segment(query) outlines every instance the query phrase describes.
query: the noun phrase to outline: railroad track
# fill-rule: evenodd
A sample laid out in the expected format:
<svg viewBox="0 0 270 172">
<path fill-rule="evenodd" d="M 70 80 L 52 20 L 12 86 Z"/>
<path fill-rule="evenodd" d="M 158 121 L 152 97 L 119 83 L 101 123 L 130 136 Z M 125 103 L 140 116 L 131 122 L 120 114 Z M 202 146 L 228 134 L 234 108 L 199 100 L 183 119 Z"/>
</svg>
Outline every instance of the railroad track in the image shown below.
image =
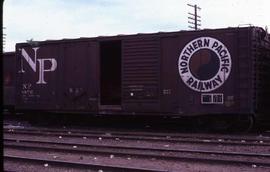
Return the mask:
<svg viewBox="0 0 270 172">
<path fill-rule="evenodd" d="M 100 154 L 120 156 L 133 157 L 151 158 L 171 160 L 190 161 L 194 161 L 215 163 L 236 164 L 251 165 L 255 164 L 259 166 L 265 166 L 270 167 L 270 154 L 259 154 L 249 153 L 233 152 L 211 151 L 194 150 L 186 149 L 145 148 L 140 147 L 128 146 L 113 146 L 97 145 L 77 144 L 61 143 L 52 141 L 48 142 L 41 141 L 21 140 L 19 142 L 15 139 L 4 139 L 4 148 L 20 149 L 25 150 L 35 150 L 47 152 L 48 151 L 57 151 L 73 153 L 88 154 Z"/>
<path fill-rule="evenodd" d="M 185 134 L 151 133 L 147 132 L 87 131 L 81 131 L 64 129 L 58 130 L 53 129 L 27 128 L 4 128 L 4 160 L 15 162 L 22 161 L 26 163 L 39 163 L 30 159 L 37 159 L 44 163 L 54 164 L 57 166 L 69 166 L 68 162 L 74 162 L 76 165 L 70 165 L 71 168 L 78 168 L 79 164 L 87 164 L 80 166 L 94 170 L 101 169 L 107 171 L 134 171 L 138 170 L 155 171 L 178 171 L 178 169 L 185 167 L 187 171 L 191 170 L 186 167 L 188 163 L 190 168 L 202 165 L 200 169 L 208 165 L 206 171 L 220 171 L 216 169 L 226 167 L 235 168 L 228 171 L 239 171 L 239 166 L 247 169 L 256 168 L 262 171 L 269 171 L 270 169 L 269 139 L 266 137 L 259 139 L 264 142 L 260 142 L 255 138 L 246 138 L 245 142 L 241 142 L 244 137 L 238 139 L 219 137 L 220 139 L 205 136 L 197 137 L 191 136 L 189 137 Z M 52 152 L 61 158 L 53 158 L 47 152 Z M 227 149 L 226 146 L 233 148 L 238 146 L 238 149 Z M 99 163 L 89 157 L 93 158 L 98 157 Z M 110 167 L 106 168 L 101 166 L 94 167 L 101 164 Z M 208 146 L 207 150 L 202 145 Z M 190 146 L 188 148 L 184 146 L 185 144 Z M 84 160 L 89 159 L 88 161 L 82 161 L 80 158 Z M 251 153 L 255 148 L 256 152 Z M 114 159 L 114 163 L 110 162 Z M 210 170 L 212 166 L 215 168 Z M 63 165 L 60 164 L 63 160 Z M 18 157 L 13 159 L 11 157 Z M 161 164 L 167 164 L 162 166 Z"/>
<path fill-rule="evenodd" d="M 224 137 L 221 136 L 217 138 L 212 136 L 201 136 L 197 135 L 193 136 L 189 136 L 186 134 L 171 134 L 167 133 L 159 134 L 149 133 L 115 132 L 109 132 L 93 131 L 89 132 L 89 131 L 84 132 L 80 131 L 55 130 L 43 129 L 27 129 L 4 129 L 4 133 L 20 134 L 36 136 L 62 136 L 70 138 L 81 138 L 83 137 L 92 138 L 113 139 L 117 138 L 123 140 L 137 140 L 161 142 L 180 143 L 206 144 L 215 144 L 213 145 L 220 144 L 226 145 L 249 146 L 270 146 L 270 138 L 266 137 L 246 138 L 243 137 L 239 139 L 234 138 L 228 136 Z"/>
<path fill-rule="evenodd" d="M 90 169 L 100 171 L 120 172 L 168 172 L 164 170 L 145 168 L 135 168 L 125 166 L 109 165 L 104 165 L 96 163 L 79 162 L 64 160 L 56 160 L 46 159 L 36 158 L 38 157 L 33 158 L 22 156 L 4 155 L 4 160 L 9 161 L 17 161 L 15 162 L 21 161 L 32 164 L 33 163 L 46 164 L 51 166 L 52 165 L 61 166 L 71 168 L 85 169 Z M 43 170 L 41 169 L 40 169 L 41 171 Z"/>
</svg>

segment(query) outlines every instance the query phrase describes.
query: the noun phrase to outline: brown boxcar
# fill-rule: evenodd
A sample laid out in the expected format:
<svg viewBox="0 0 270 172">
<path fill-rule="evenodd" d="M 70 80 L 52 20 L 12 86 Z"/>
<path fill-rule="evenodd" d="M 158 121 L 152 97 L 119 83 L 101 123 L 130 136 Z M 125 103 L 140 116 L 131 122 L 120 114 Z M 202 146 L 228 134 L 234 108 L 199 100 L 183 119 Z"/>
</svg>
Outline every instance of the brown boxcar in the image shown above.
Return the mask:
<svg viewBox="0 0 270 172">
<path fill-rule="evenodd" d="M 15 52 L 4 52 L 3 55 L 3 102 L 4 108 L 11 109 L 13 109 L 15 104 L 15 80 L 16 76 L 15 63 Z"/>
<path fill-rule="evenodd" d="M 256 27 L 245 27 L 241 28 L 210 29 L 195 31 L 163 32 L 148 34 L 122 35 L 102 37 L 55 40 L 30 43 L 17 43 L 16 48 L 17 88 L 16 106 L 17 110 L 39 110 L 61 112 L 84 112 L 96 114 L 129 114 L 144 115 L 193 116 L 211 114 L 245 114 L 256 115 L 269 113 L 269 103 L 270 53 L 269 37 L 263 29 Z"/>
</svg>

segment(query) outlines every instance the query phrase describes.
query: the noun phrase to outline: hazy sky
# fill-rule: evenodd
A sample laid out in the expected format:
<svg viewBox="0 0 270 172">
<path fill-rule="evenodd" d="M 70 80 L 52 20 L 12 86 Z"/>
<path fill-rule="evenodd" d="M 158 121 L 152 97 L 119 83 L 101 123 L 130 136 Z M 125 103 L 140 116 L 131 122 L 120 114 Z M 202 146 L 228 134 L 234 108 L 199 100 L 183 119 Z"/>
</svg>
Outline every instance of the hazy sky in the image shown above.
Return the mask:
<svg viewBox="0 0 270 172">
<path fill-rule="evenodd" d="M 270 0 L 177 0 L 5 0 L 3 8 L 3 19 L 4 33 L 6 34 L 5 51 L 15 51 L 15 43 L 20 42 L 24 42 L 30 39 L 41 41 L 49 39 L 73 38 L 123 34 L 142 33 L 147 33 L 163 31 L 168 31 L 189 30 L 188 25 L 188 12 L 193 12 L 191 7 L 187 7 L 187 3 L 196 4 L 203 8 L 198 12 L 202 17 L 201 29 L 208 28 L 237 27 L 243 24 L 250 24 L 265 28 L 266 25 L 270 30 Z"/>
</svg>

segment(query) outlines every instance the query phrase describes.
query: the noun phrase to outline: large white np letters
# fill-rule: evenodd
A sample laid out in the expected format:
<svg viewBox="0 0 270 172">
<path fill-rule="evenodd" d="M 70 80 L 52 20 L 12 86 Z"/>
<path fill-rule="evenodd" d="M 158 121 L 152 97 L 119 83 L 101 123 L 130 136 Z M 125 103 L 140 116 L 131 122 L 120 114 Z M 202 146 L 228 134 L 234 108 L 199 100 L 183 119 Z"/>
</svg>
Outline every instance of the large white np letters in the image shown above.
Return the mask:
<svg viewBox="0 0 270 172">
<path fill-rule="evenodd" d="M 47 84 L 47 83 L 44 79 L 44 73 L 47 72 L 51 72 L 56 70 L 57 66 L 57 61 L 53 58 L 43 58 L 37 59 L 37 52 L 39 48 L 40 47 L 35 47 L 34 49 L 33 47 L 34 53 L 34 60 L 32 60 L 28 53 L 27 53 L 25 49 L 22 48 L 21 51 L 22 58 L 26 60 L 26 61 L 34 72 L 36 72 L 37 66 L 37 60 L 39 63 L 39 80 L 35 83 L 38 84 Z M 51 63 L 51 66 L 49 68 L 45 69 L 45 63 L 46 61 Z M 20 72 L 23 73 L 25 72 L 23 68 L 23 63 L 22 63 Z"/>
</svg>

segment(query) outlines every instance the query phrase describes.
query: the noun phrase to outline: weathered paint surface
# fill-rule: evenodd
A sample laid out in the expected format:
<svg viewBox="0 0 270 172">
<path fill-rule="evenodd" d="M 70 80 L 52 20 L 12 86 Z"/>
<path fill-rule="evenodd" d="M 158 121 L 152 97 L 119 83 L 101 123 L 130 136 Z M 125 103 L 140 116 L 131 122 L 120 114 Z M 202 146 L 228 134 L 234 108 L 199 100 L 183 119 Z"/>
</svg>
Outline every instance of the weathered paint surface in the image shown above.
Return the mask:
<svg viewBox="0 0 270 172">
<path fill-rule="evenodd" d="M 3 94 L 4 92 L 3 99 L 3 105 L 6 106 L 14 106 L 15 104 L 15 66 L 15 52 L 5 52 L 7 53 L 3 53 Z"/>
<path fill-rule="evenodd" d="M 193 31 L 186 31 L 162 33 L 128 35 L 77 39 L 40 42 L 34 46 L 24 43 L 17 44 L 16 49 L 17 89 L 17 109 L 37 109 L 63 111 L 79 111 L 108 114 L 113 113 L 137 114 L 144 113 L 160 115 L 193 115 L 227 113 L 253 113 L 258 110 L 261 104 L 267 104 L 265 96 L 270 96 L 269 91 L 265 91 L 268 83 L 265 79 L 270 77 L 269 71 L 261 70 L 259 62 L 254 59 L 259 59 L 269 66 L 269 38 L 262 36 L 263 32 L 260 28 L 252 27 L 234 28 Z M 121 60 L 120 91 L 115 92 L 122 97 L 119 106 L 107 106 L 101 110 L 100 96 L 100 81 L 100 54 L 104 54 L 100 47 L 101 43 L 108 41 L 121 43 Z M 110 57 L 107 53 L 103 60 Z M 257 83 L 264 84 L 260 88 Z"/>
</svg>

